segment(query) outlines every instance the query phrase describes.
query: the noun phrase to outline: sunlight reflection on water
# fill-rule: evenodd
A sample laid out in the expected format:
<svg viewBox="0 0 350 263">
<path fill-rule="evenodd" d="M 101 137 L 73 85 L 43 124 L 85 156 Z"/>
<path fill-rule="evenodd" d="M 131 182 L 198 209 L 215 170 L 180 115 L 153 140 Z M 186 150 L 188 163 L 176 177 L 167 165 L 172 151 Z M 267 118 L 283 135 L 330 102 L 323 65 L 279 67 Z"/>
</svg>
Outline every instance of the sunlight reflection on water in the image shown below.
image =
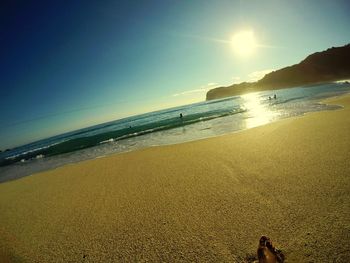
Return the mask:
<svg viewBox="0 0 350 263">
<path fill-rule="evenodd" d="M 245 124 L 246 128 L 251 128 L 266 124 L 270 122 L 277 117 L 278 113 L 275 111 L 273 111 L 271 107 L 264 97 L 261 97 L 261 94 L 257 93 L 251 93 L 241 96 L 241 97 L 243 101 L 243 106 L 247 111 L 248 116 L 245 119 Z"/>
</svg>

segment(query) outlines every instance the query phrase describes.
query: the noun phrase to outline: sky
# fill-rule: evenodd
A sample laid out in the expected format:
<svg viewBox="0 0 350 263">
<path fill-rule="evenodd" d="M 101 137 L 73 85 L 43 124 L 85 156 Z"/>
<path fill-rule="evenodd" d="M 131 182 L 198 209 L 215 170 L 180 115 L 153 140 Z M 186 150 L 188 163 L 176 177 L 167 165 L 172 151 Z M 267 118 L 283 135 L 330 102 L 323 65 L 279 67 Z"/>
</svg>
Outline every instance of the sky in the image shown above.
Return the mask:
<svg viewBox="0 0 350 263">
<path fill-rule="evenodd" d="M 24 1 L 9 0 L 0 2 L 0 151 L 65 132 L 137 114 L 205 100 L 205 94 L 210 88 L 245 81 L 255 81 L 271 70 L 298 63 L 309 54 L 335 46 L 341 46 L 350 42 L 350 1 L 300 0 L 251 0 L 209 1 L 203 0 L 115 1 Z M 234 35 L 242 30 L 253 32 L 257 48 L 248 56 L 242 56 L 234 50 L 231 40 Z"/>
</svg>

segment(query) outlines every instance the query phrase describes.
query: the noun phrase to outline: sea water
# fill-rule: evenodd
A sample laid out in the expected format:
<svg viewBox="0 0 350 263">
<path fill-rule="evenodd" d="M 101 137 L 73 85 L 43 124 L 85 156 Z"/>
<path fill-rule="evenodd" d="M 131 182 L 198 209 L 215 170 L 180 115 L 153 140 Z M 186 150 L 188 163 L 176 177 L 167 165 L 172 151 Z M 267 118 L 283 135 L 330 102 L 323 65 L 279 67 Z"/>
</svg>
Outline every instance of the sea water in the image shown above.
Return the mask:
<svg viewBox="0 0 350 263">
<path fill-rule="evenodd" d="M 344 94 L 350 92 L 350 83 L 330 83 L 320 85 L 258 92 L 216 100 L 202 102 L 143 114 L 109 122 L 52 137 L 25 145 L 0 153 L 0 182 L 18 178 L 79 161 L 98 158 L 115 153 L 119 153 L 154 146 L 179 143 L 217 136 L 255 127 L 286 118 L 304 114 L 308 112 L 338 109 L 342 106 L 322 104 L 318 101 L 326 98 Z"/>
</svg>

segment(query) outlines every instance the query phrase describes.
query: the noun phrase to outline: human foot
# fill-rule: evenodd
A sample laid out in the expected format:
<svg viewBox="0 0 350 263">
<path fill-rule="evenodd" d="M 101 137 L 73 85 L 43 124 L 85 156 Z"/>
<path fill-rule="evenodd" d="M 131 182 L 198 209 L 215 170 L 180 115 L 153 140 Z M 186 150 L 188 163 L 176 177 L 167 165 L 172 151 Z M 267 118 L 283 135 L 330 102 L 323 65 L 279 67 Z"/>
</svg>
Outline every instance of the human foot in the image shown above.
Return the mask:
<svg viewBox="0 0 350 263">
<path fill-rule="evenodd" d="M 271 240 L 266 236 L 262 236 L 260 239 L 258 249 L 257 251 L 259 263 L 283 263 L 284 261 L 284 256 L 281 251 L 275 248 L 272 244 Z"/>
</svg>

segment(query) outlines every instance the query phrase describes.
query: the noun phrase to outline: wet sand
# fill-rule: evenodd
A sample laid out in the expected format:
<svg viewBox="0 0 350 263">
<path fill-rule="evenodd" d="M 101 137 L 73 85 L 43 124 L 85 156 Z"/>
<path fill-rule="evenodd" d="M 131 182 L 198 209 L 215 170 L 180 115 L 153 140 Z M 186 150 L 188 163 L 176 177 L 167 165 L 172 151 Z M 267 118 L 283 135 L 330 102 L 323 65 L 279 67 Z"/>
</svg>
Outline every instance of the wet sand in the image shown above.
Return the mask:
<svg viewBox="0 0 350 263">
<path fill-rule="evenodd" d="M 79 163 L 5 183 L 0 184 L 0 261 L 5 262 L 177 262 L 183 261 L 208 262 L 243 262 L 248 255 L 255 255 L 260 235 L 268 235 L 277 247 L 283 250 L 288 262 L 349 262 L 350 255 L 350 96 L 343 96 L 329 101 L 346 107 L 341 110 L 313 113 L 305 116 L 285 120 L 233 134 L 183 144 L 150 148 Z"/>
</svg>

